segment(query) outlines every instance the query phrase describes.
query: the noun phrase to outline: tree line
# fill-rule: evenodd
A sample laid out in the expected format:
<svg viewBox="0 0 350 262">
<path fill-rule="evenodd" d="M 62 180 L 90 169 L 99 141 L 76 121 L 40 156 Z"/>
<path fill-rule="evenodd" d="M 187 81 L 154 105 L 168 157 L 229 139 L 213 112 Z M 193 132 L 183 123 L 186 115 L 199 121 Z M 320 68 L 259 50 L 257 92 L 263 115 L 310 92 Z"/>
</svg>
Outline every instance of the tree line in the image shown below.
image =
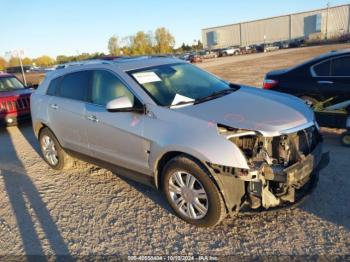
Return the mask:
<svg viewBox="0 0 350 262">
<path fill-rule="evenodd" d="M 183 43 L 179 48 L 175 49 L 175 38 L 165 27 L 160 27 L 154 31 L 143 32 L 145 31 L 140 31 L 133 35 L 124 37 L 120 37 L 116 35 L 110 37 L 107 44 L 108 50 L 108 54 L 102 53 L 84 53 L 73 56 L 59 55 L 55 58 L 45 55 L 35 58 L 26 57 L 22 59 L 23 66 L 28 66 L 49 67 L 58 64 L 92 59 L 96 59 L 107 56 L 124 56 L 145 55 L 168 54 L 180 53 L 203 49 L 203 46 L 200 40 L 196 41 L 191 45 Z M 5 69 L 7 67 L 19 66 L 20 64 L 18 57 L 12 57 L 7 60 L 0 56 L 0 71 Z"/>
</svg>

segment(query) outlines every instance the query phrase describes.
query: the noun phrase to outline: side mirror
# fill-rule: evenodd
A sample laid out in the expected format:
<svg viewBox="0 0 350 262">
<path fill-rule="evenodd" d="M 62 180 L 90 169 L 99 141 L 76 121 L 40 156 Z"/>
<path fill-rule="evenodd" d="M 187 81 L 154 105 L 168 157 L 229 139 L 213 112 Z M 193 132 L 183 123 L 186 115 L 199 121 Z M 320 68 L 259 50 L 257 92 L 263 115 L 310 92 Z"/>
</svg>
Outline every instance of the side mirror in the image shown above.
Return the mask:
<svg viewBox="0 0 350 262">
<path fill-rule="evenodd" d="M 106 106 L 107 111 L 112 112 L 144 112 L 144 108 L 142 104 L 135 98 L 135 102 L 133 106 L 133 104 L 127 96 L 123 96 L 112 100 L 113 101 L 108 102 Z"/>
</svg>

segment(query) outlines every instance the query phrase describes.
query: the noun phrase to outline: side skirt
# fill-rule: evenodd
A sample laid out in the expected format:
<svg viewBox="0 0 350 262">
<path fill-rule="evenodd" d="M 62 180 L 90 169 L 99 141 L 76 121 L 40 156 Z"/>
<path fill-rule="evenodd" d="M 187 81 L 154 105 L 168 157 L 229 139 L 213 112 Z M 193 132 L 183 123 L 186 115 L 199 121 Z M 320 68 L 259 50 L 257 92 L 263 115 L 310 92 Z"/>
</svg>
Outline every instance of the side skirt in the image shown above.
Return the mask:
<svg viewBox="0 0 350 262">
<path fill-rule="evenodd" d="M 146 185 L 156 188 L 154 179 L 153 177 L 146 174 L 141 173 L 122 167 L 112 164 L 108 162 L 85 155 L 68 149 L 64 149 L 67 153 L 73 157 L 81 160 L 95 165 L 106 169 L 116 174 L 127 178 Z"/>
</svg>

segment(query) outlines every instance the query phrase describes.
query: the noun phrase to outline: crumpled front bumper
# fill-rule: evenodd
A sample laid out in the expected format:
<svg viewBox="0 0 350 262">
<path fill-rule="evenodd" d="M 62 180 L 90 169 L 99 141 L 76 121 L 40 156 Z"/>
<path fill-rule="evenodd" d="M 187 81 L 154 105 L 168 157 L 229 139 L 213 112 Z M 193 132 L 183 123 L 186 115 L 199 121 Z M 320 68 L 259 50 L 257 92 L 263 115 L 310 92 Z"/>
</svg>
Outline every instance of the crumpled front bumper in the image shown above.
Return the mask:
<svg viewBox="0 0 350 262">
<path fill-rule="evenodd" d="M 298 201 L 312 189 L 310 186 L 314 187 L 317 181 L 318 171 L 328 165 L 329 159 L 328 154 L 323 154 L 322 147 L 322 143 L 319 143 L 311 153 L 296 163 L 284 169 L 265 165 L 258 171 L 253 172 L 243 179 L 248 183 L 248 193 L 250 197 L 250 206 L 257 209 L 263 206 L 266 210 L 271 207 L 285 206 L 285 204 L 292 204 Z M 273 185 L 278 185 L 284 188 L 283 193 L 273 189 Z"/>
</svg>

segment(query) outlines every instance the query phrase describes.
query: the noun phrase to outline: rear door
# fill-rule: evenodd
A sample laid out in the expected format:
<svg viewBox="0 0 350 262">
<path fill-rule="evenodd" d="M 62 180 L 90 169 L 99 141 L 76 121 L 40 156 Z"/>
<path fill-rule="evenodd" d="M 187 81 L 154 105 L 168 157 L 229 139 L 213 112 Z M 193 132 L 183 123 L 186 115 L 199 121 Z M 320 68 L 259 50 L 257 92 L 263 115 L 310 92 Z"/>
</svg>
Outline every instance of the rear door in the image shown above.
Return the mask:
<svg viewBox="0 0 350 262">
<path fill-rule="evenodd" d="M 331 75 L 331 59 L 327 59 L 316 64 L 311 67 L 311 71 L 313 76 L 311 85 L 312 84 L 314 91 L 317 96 L 318 100 L 323 101 L 327 100 L 332 99 L 337 95 L 337 91 L 334 84 L 333 78 Z"/>
<path fill-rule="evenodd" d="M 334 100 L 334 103 L 338 103 L 350 100 L 350 55 L 347 55 L 332 59 L 331 66 L 331 73 L 333 85 L 334 92 L 336 96 Z"/>
<path fill-rule="evenodd" d="M 87 124 L 87 120 L 85 120 L 85 110 L 91 79 L 91 71 L 81 71 L 77 72 L 71 73 L 52 81 L 48 90 L 48 95 L 51 95 L 49 102 L 49 108 L 48 108 L 50 127 L 64 148 L 70 149 L 84 154 L 88 154 L 88 143 L 86 135 Z"/>
</svg>

